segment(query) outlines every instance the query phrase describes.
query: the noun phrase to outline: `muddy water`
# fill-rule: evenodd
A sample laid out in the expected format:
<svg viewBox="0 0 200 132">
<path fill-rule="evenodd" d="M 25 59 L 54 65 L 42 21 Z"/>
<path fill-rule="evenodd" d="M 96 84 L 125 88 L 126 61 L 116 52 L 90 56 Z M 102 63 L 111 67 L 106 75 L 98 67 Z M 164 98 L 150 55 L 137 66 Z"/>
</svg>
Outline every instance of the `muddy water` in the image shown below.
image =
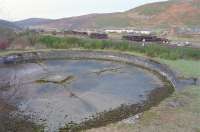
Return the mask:
<svg viewBox="0 0 200 132">
<path fill-rule="evenodd" d="M 55 131 L 72 121 L 78 123 L 82 122 L 86 118 L 88 118 L 97 113 L 116 108 L 123 104 L 134 104 L 146 100 L 146 96 L 155 88 L 164 86 L 162 83 L 157 77 L 151 73 L 134 66 L 110 61 L 88 60 L 50 60 L 38 63 L 31 63 L 11 65 L 7 65 L 0 67 L 0 82 L 1 86 L 0 96 L 10 104 L 14 105 L 18 110 L 12 113 L 28 116 L 31 120 L 39 124 L 44 124 L 46 131 Z"/>
</svg>

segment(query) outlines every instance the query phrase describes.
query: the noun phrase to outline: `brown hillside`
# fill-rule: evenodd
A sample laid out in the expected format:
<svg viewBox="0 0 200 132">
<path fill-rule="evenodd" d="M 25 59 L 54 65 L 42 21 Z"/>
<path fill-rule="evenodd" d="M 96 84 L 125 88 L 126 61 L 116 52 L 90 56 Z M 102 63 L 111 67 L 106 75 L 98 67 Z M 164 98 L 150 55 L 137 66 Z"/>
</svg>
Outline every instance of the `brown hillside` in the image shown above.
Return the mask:
<svg viewBox="0 0 200 132">
<path fill-rule="evenodd" d="M 145 26 L 146 27 L 164 27 L 183 26 L 200 26 L 200 5 L 200 0 L 184 0 L 180 1 L 172 1 L 155 3 L 142 6 L 132 10 L 127 13 L 134 19 L 135 18 L 137 18 L 137 20 L 140 20 L 140 24 Z M 132 25 L 134 26 L 134 21 L 132 21 Z"/>
<path fill-rule="evenodd" d="M 200 28 L 200 0 L 168 0 L 170 1 L 162 2 L 158 2 L 144 5 L 125 12 L 119 13 L 97 14 L 93 14 L 75 17 L 59 19 L 58 20 L 54 20 L 50 22 L 45 24 L 37 25 L 35 27 L 39 28 L 52 29 L 50 28 L 63 29 L 75 29 L 108 28 L 114 28 L 112 27 L 119 28 L 127 27 L 150 28 L 168 28 L 176 26 L 186 27 L 199 26 Z"/>
</svg>

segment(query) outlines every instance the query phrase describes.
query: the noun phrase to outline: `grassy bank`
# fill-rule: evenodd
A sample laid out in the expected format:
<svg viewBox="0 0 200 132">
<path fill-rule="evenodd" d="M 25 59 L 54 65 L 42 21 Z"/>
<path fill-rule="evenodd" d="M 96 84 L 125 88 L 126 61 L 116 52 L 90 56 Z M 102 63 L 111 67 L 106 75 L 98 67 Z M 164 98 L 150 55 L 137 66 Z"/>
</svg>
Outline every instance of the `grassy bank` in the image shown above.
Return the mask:
<svg viewBox="0 0 200 132">
<path fill-rule="evenodd" d="M 184 59 L 178 60 L 173 60 L 159 59 L 155 59 L 158 61 L 164 64 L 166 64 L 173 70 L 179 74 L 179 76 L 183 76 L 187 78 L 192 77 L 200 77 L 200 61 L 196 60 L 182 60 Z"/>
<path fill-rule="evenodd" d="M 79 48 L 88 49 L 102 49 L 113 50 L 126 51 L 140 53 L 144 54 L 151 57 L 156 57 L 173 60 L 180 59 L 200 59 L 200 51 L 199 49 L 185 48 L 172 48 L 164 46 L 159 45 L 157 44 L 153 44 L 143 47 L 140 44 L 126 41 L 118 41 L 118 42 L 110 40 L 97 40 L 78 38 L 72 37 L 68 37 L 62 38 L 50 36 L 41 36 L 39 40 L 38 39 L 38 43 L 44 45 L 48 48 L 59 49 Z"/>
<path fill-rule="evenodd" d="M 121 122 L 113 124 L 103 127 L 95 129 L 88 130 L 87 132 L 112 132 L 110 131 L 117 132 L 200 132 L 200 128 L 199 124 L 200 120 L 200 86 L 188 86 L 188 87 L 180 91 L 176 91 L 172 96 L 162 102 L 157 106 L 152 108 L 148 111 L 145 111 L 136 122 L 135 124 L 128 124 Z M 160 59 L 156 58 L 156 60 L 166 64 L 171 67 L 174 71 L 178 72 L 182 75 L 186 77 L 200 77 L 200 61 L 190 60 L 170 60 Z"/>
<path fill-rule="evenodd" d="M 155 107 L 154 107 L 150 110 L 143 113 L 139 120 L 134 124 L 126 124 L 121 122 L 121 123 L 112 124 L 101 128 L 89 130 L 86 132 L 112 132 L 110 131 L 117 132 L 199 132 L 200 130 L 199 121 L 200 123 L 200 88 L 196 87 L 192 86 L 194 87 L 189 87 L 186 89 L 178 93 L 174 93 L 171 97 L 162 102 L 159 106 Z"/>
</svg>

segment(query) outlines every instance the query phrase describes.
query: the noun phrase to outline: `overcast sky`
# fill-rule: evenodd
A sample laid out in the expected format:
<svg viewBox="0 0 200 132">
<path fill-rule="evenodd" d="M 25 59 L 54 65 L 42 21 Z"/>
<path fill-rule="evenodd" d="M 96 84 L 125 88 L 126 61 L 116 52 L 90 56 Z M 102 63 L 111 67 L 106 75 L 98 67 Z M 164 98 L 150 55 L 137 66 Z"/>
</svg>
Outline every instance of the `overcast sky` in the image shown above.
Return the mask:
<svg viewBox="0 0 200 132">
<path fill-rule="evenodd" d="M 165 1 L 163 0 L 0 0 L 0 19 L 13 20 L 17 20 L 29 18 L 51 18 L 53 19 L 80 15 L 94 13 L 104 13 L 113 12 L 124 11 L 146 3 L 158 1 Z"/>
</svg>

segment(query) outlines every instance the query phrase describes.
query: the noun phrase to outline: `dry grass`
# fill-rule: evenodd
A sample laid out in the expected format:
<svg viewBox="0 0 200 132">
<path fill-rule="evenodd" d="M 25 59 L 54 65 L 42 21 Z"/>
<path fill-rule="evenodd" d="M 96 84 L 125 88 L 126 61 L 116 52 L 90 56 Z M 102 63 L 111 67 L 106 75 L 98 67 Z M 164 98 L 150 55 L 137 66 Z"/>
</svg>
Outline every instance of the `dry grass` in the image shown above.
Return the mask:
<svg viewBox="0 0 200 132">
<path fill-rule="evenodd" d="M 200 87 L 191 87 L 187 89 L 178 93 L 173 94 L 171 97 L 162 102 L 159 106 L 155 107 L 148 111 L 144 112 L 139 121 L 135 124 L 128 124 L 120 123 L 108 125 L 108 126 L 96 129 L 89 130 L 86 132 L 200 132 Z"/>
</svg>

